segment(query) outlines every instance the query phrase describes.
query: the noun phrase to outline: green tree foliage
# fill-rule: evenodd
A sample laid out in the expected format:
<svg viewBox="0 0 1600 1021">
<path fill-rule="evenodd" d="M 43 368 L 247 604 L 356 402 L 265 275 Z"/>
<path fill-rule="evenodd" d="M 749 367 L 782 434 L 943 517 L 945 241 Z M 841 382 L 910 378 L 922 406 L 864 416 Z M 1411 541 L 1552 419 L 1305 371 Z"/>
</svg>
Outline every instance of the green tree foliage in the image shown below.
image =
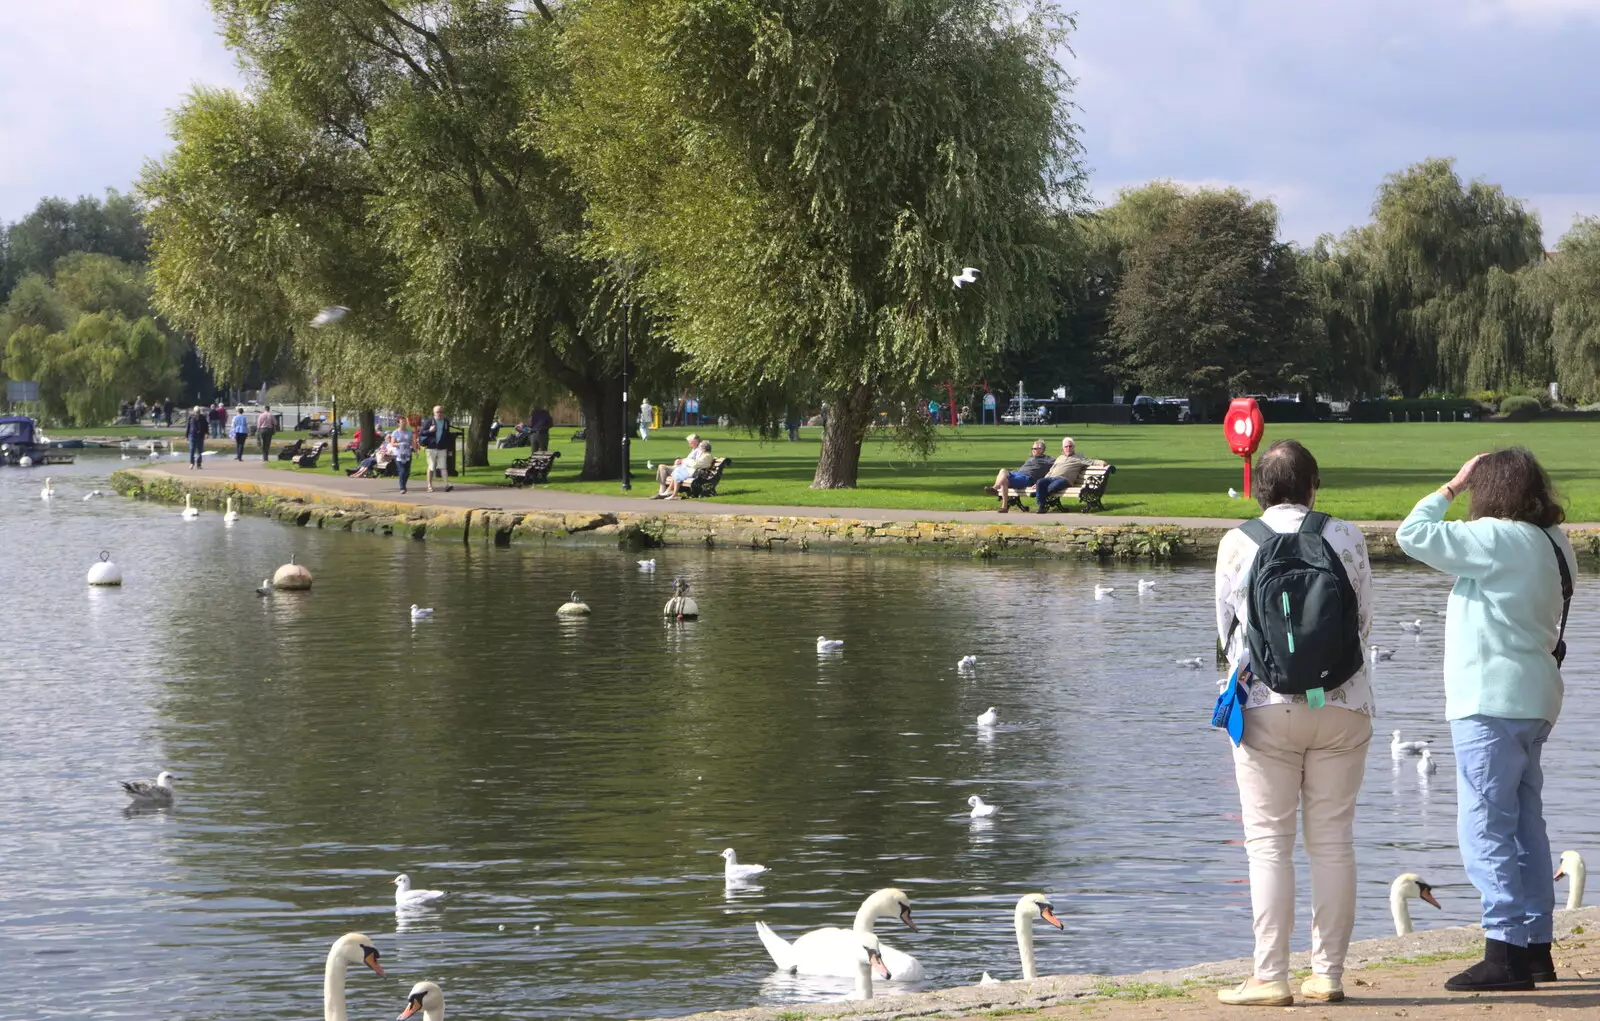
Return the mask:
<svg viewBox="0 0 1600 1021">
<path fill-rule="evenodd" d="M 5 299 L 16 282 L 30 274 L 48 275 L 61 257 L 76 252 L 98 253 L 134 265 L 144 261 L 147 239 L 136 199 L 109 189 L 104 200 L 85 196 L 71 203 L 59 198 L 46 198 L 26 216 L 0 233 L 0 301 Z"/>
<path fill-rule="evenodd" d="M 645 268 L 641 283 L 663 313 L 666 332 L 700 378 L 746 391 L 805 378 L 829 401 L 830 413 L 813 486 L 854 485 L 863 434 L 877 407 L 910 398 L 942 378 L 969 375 L 1019 329 L 1050 313 L 1052 272 L 1061 251 L 1054 216 L 1080 199 L 1079 149 L 1067 109 L 1072 81 L 1057 62 L 1071 22 L 1049 3 L 1034 4 L 1025 18 L 1001 0 L 792 0 L 755 4 L 708 0 L 593 0 L 566 6 L 572 23 L 562 42 L 574 87 L 554 104 L 544 132 L 573 167 L 588 195 L 600 251 Z M 949 280 L 965 264 L 981 269 L 979 284 L 957 291 Z"/>
<path fill-rule="evenodd" d="M 1600 218 L 1588 218 L 1578 221 L 1560 241 L 1559 250 L 1548 261 L 1526 273 L 1527 294 L 1547 313 L 1550 326 L 1550 347 L 1556 375 L 1568 397 L 1592 402 L 1600 399 Z"/>
<path fill-rule="evenodd" d="M 1164 187 L 1153 194 L 1142 194 L 1123 222 L 1122 278 L 1114 296 L 1111 341 L 1124 375 L 1146 390 L 1213 395 L 1309 385 L 1317 369 L 1317 352 L 1306 331 L 1307 304 L 1303 296 L 1295 251 L 1277 240 L 1277 208 L 1231 189 L 1173 196 Z"/>
</svg>

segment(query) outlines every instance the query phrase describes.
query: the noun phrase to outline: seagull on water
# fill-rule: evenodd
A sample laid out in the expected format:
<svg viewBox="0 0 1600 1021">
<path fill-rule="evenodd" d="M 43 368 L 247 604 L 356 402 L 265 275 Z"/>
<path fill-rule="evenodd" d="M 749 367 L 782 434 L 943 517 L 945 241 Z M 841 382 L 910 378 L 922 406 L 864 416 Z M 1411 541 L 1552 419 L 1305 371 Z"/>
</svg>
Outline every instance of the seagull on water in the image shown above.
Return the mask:
<svg viewBox="0 0 1600 1021">
<path fill-rule="evenodd" d="M 976 282 L 978 276 L 980 271 L 977 268 L 968 266 L 963 268 L 960 274 L 951 277 L 953 283 L 956 288 L 961 288 L 964 284 Z"/>
<path fill-rule="evenodd" d="M 1383 648 L 1375 645 L 1369 645 L 1369 650 L 1373 661 L 1388 661 L 1392 660 L 1396 650 L 1388 648 Z"/>
<path fill-rule="evenodd" d="M 817 652 L 821 652 L 838 650 L 842 649 L 845 644 L 843 640 L 835 639 L 828 639 L 822 636 L 818 636 L 816 641 Z"/>
<path fill-rule="evenodd" d="M 178 779 L 170 771 L 161 771 L 154 781 L 144 780 L 121 781 L 121 786 L 134 805 L 171 805 L 174 797 L 173 782 Z"/>
<path fill-rule="evenodd" d="M 85 494 L 82 500 L 87 501 L 103 496 L 102 491 L 97 489 Z"/>
<path fill-rule="evenodd" d="M 998 812 L 999 806 L 986 803 L 979 795 L 972 795 L 967 802 L 971 809 L 969 816 L 974 819 L 991 817 Z"/>
<path fill-rule="evenodd" d="M 432 617 L 434 613 L 433 608 L 425 608 L 421 607 L 416 604 L 412 604 L 410 611 L 410 616 L 413 621 L 423 620 Z"/>
<path fill-rule="evenodd" d="M 1198 656 L 1175 660 L 1175 665 L 1181 666 L 1193 670 L 1201 669 L 1204 663 L 1203 657 Z"/>
<path fill-rule="evenodd" d="M 341 305 L 331 305 L 323 308 L 316 314 L 310 322 L 311 327 L 318 328 L 335 323 L 342 319 L 351 309 Z"/>
<path fill-rule="evenodd" d="M 958 661 L 958 671 L 965 673 L 976 670 L 978 659 L 975 655 L 967 655 L 962 657 Z"/>
<path fill-rule="evenodd" d="M 1412 741 L 1408 742 L 1401 739 L 1402 734 L 1401 730 L 1397 729 L 1392 732 L 1391 743 L 1390 747 L 1392 756 L 1396 758 L 1424 753 L 1432 741 Z"/>
<path fill-rule="evenodd" d="M 756 864 L 740 864 L 734 849 L 730 847 L 723 850 L 719 855 L 725 860 L 725 883 L 734 884 L 749 881 L 769 870 L 767 866 Z"/>
<path fill-rule="evenodd" d="M 1116 590 L 1114 586 L 1108 586 L 1097 583 L 1094 587 L 1094 599 L 1101 600 L 1110 597 L 1112 593 Z"/>
<path fill-rule="evenodd" d="M 653 572 L 656 567 L 656 560 L 652 558 L 647 560 L 641 560 L 637 561 L 637 565 L 640 571 L 647 572 Z"/>
<path fill-rule="evenodd" d="M 994 727 L 998 722 L 998 716 L 995 707 L 991 706 L 983 713 L 978 716 L 976 720 L 977 724 L 980 728 L 985 728 Z"/>
<path fill-rule="evenodd" d="M 1415 635 L 1420 635 L 1423 629 L 1422 626 L 1423 623 L 1421 619 L 1416 619 L 1411 622 L 1400 622 L 1400 628 L 1406 632 Z"/>
<path fill-rule="evenodd" d="M 1156 587 L 1156 583 L 1145 579 L 1139 579 L 1138 584 L 1138 591 L 1141 595 L 1151 591 Z"/>
<path fill-rule="evenodd" d="M 1437 767 L 1432 758 L 1431 750 L 1423 749 L 1421 756 L 1417 764 L 1417 770 L 1420 775 L 1427 776 L 1436 773 Z"/>
<path fill-rule="evenodd" d="M 412 889 L 411 880 L 407 874 L 399 874 L 392 881 L 396 888 L 395 895 L 395 902 L 397 907 L 407 907 L 424 905 L 442 898 L 446 895 L 444 891 L 427 889 Z"/>
<path fill-rule="evenodd" d="M 273 586 L 270 579 L 264 578 L 261 585 L 255 589 L 257 596 L 268 596 L 272 594 L 273 590 Z"/>
</svg>

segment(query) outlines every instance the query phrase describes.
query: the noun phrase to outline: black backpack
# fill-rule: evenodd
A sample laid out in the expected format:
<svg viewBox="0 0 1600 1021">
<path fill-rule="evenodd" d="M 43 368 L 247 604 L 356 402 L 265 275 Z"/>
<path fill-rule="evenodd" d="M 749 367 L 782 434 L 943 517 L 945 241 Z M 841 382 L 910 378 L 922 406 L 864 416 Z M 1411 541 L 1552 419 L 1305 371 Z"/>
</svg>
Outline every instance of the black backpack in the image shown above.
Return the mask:
<svg viewBox="0 0 1600 1021">
<path fill-rule="evenodd" d="M 1336 688 L 1356 674 L 1364 664 L 1356 593 L 1340 560 L 1321 533 L 1330 516 L 1309 511 L 1297 532 L 1277 533 L 1258 518 L 1245 522 L 1240 530 L 1258 544 L 1248 592 L 1248 623 L 1245 636 L 1253 675 L 1277 693 L 1289 695 Z"/>
</svg>

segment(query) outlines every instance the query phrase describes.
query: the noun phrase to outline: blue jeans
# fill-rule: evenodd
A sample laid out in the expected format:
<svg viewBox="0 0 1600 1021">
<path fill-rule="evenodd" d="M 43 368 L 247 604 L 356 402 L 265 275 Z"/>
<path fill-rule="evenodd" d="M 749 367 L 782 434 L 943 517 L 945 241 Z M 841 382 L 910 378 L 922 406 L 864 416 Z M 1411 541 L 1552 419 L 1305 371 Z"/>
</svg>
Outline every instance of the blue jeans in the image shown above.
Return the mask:
<svg viewBox="0 0 1600 1021">
<path fill-rule="evenodd" d="M 1478 715 L 1450 721 L 1458 778 L 1458 837 L 1466 873 L 1481 896 L 1486 937 L 1519 946 L 1552 942 L 1555 895 L 1550 848 L 1543 816 L 1541 752 L 1553 725 L 1540 719 L 1503 719 Z"/>
<path fill-rule="evenodd" d="M 1040 513 L 1044 513 L 1050 494 L 1056 491 L 1070 488 L 1067 479 L 1059 477 L 1048 477 L 1039 479 L 1035 484 L 1036 510 Z"/>
<path fill-rule="evenodd" d="M 399 486 L 399 491 L 404 494 L 407 490 L 407 487 L 411 465 L 411 458 L 403 458 L 395 461 L 398 474 Z"/>
</svg>

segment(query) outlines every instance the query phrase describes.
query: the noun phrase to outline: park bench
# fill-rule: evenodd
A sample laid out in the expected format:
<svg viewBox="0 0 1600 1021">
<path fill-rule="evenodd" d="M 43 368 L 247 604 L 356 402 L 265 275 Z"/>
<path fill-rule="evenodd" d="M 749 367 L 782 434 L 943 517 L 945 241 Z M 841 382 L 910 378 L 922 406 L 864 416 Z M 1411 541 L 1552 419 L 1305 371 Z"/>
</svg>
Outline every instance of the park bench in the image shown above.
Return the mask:
<svg viewBox="0 0 1600 1021">
<path fill-rule="evenodd" d="M 504 472 L 504 476 L 515 486 L 526 485 L 546 482 L 555 459 L 560 456 L 560 451 L 532 452 L 528 457 L 516 459 Z"/>
<path fill-rule="evenodd" d="M 328 448 L 329 444 L 325 441 L 319 443 L 311 450 L 300 453 L 291 459 L 296 468 L 315 468 L 322 452 Z"/>
<path fill-rule="evenodd" d="M 1095 460 L 1086 468 L 1079 485 L 1059 490 L 1051 494 L 1046 503 L 1046 510 L 1065 510 L 1062 501 L 1069 498 L 1077 498 L 1083 512 L 1096 512 L 1102 509 L 1102 498 L 1108 484 L 1109 478 L 1116 470 L 1115 465 L 1102 460 Z M 1008 506 L 1020 506 L 1021 496 L 1036 497 L 1036 487 L 1031 486 L 1024 490 L 1010 490 Z M 992 485 L 984 489 L 992 495 L 995 491 Z"/>
<path fill-rule="evenodd" d="M 726 457 L 713 458 L 711 465 L 698 469 L 687 485 L 680 487 L 680 494 L 696 498 L 715 496 L 725 468 L 731 459 Z"/>
<path fill-rule="evenodd" d="M 291 461 L 304 452 L 304 439 L 297 439 L 278 450 L 277 459 L 283 461 Z"/>
</svg>

